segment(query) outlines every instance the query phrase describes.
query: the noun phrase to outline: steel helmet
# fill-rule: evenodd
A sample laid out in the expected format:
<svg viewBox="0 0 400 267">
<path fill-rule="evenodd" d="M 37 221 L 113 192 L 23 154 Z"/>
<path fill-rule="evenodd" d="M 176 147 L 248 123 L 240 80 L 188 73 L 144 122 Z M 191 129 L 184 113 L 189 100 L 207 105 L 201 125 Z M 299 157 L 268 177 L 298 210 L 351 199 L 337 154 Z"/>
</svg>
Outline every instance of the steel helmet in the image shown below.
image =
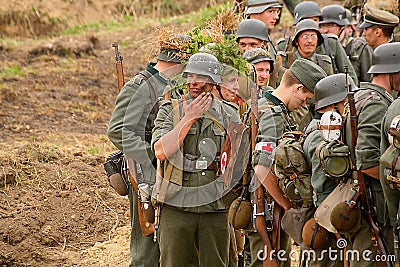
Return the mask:
<svg viewBox="0 0 400 267">
<path fill-rule="evenodd" d="M 298 22 L 304 19 L 312 17 L 320 17 L 320 20 L 322 20 L 322 14 L 320 9 L 317 3 L 312 1 L 306 1 L 298 3 L 294 9 L 294 20 L 293 25 L 297 25 Z"/>
<path fill-rule="evenodd" d="M 283 7 L 279 2 L 278 0 L 248 0 L 246 4 L 245 15 L 256 14 L 264 12 L 266 9 L 273 8 L 281 8 Z"/>
<path fill-rule="evenodd" d="M 294 36 L 292 41 L 292 45 L 295 46 L 296 46 L 295 42 L 297 39 L 300 33 L 307 30 L 315 30 L 318 37 L 318 41 L 317 46 L 323 43 L 323 37 L 319 30 L 319 28 L 316 22 L 310 19 L 304 19 L 297 24 L 295 28 Z"/>
<path fill-rule="evenodd" d="M 220 64 L 217 58 L 211 54 L 205 53 L 195 53 L 189 58 L 182 76 L 186 78 L 188 73 L 192 73 L 206 76 L 210 77 L 214 83 L 219 84 L 221 83 L 221 78 L 220 74 L 221 70 Z"/>
<path fill-rule="evenodd" d="M 157 60 L 165 61 L 167 62 L 182 63 L 182 61 L 187 60 L 190 56 L 191 55 L 184 50 L 186 49 L 178 49 L 178 45 L 174 48 L 168 47 L 161 47 L 159 52 L 157 56 Z M 177 34 L 168 42 L 173 44 L 176 43 L 185 43 L 188 45 L 192 42 L 192 37 L 188 35 L 184 34 Z"/>
<path fill-rule="evenodd" d="M 340 102 L 346 98 L 348 91 L 346 80 L 346 74 L 342 73 L 337 73 L 339 74 L 334 74 L 326 77 L 322 79 L 316 84 L 315 89 L 315 109 L 317 110 L 336 103 Z M 350 76 L 348 76 L 347 80 L 352 91 L 358 90 L 354 82 Z"/>
<path fill-rule="evenodd" d="M 255 64 L 261 62 L 266 61 L 270 62 L 270 73 L 272 73 L 274 68 L 274 60 L 272 59 L 267 51 L 261 48 L 255 48 L 245 52 L 242 57 L 247 60 L 250 64 Z"/>
<path fill-rule="evenodd" d="M 349 22 L 349 24 L 356 25 L 357 23 L 357 21 L 355 21 L 352 14 L 350 10 L 346 8 L 345 10 L 346 12 L 346 17 Z"/>
<path fill-rule="evenodd" d="M 379 46 L 374 50 L 372 62 L 372 66 L 368 69 L 368 74 L 391 73 L 395 73 L 400 72 L 400 42 L 395 42 L 393 43 L 389 43 L 383 44 Z"/>
<path fill-rule="evenodd" d="M 236 40 L 237 40 L 244 37 L 251 38 L 255 38 L 264 41 L 269 41 L 268 29 L 267 27 L 262 21 L 254 19 L 245 19 L 239 23 L 236 33 Z"/>
<path fill-rule="evenodd" d="M 339 5 L 328 5 L 321 9 L 323 18 L 320 22 L 320 24 L 330 23 L 334 23 L 340 26 L 345 26 L 349 24 L 349 22 L 346 16 L 346 12 L 345 8 Z"/>
</svg>

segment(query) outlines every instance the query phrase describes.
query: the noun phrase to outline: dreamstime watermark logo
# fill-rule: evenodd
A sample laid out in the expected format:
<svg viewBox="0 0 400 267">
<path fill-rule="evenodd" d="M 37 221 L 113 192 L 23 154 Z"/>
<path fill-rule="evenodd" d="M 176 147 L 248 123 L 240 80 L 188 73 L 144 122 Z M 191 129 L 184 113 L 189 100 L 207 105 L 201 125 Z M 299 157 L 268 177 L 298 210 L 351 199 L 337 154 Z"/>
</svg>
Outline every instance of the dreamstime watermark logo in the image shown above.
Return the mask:
<svg viewBox="0 0 400 267">
<path fill-rule="evenodd" d="M 328 260 L 331 261 L 354 261 L 358 262 L 362 261 L 369 262 L 371 261 L 376 262 L 395 262 L 397 256 L 393 255 L 383 255 L 377 254 L 370 250 L 359 251 L 351 249 L 347 249 L 348 243 L 346 239 L 340 238 L 342 239 L 338 239 L 336 243 L 337 249 L 330 247 L 326 249 L 316 251 L 311 249 L 299 250 L 292 250 L 288 251 L 282 250 L 270 250 L 269 255 L 265 255 L 266 247 L 258 252 L 257 256 L 260 261 L 263 261 L 267 259 L 273 259 L 275 256 L 277 260 L 281 262 L 292 261 L 311 261 L 315 262 Z"/>
</svg>

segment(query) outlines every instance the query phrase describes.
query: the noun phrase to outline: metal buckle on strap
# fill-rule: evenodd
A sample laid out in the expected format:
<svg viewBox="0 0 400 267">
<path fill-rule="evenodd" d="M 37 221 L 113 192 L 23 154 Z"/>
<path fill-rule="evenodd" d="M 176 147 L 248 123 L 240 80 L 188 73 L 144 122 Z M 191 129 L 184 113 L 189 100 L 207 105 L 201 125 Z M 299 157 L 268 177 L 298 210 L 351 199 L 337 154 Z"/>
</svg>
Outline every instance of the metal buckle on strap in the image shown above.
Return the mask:
<svg viewBox="0 0 400 267">
<path fill-rule="evenodd" d="M 203 170 L 208 168 L 208 162 L 205 160 L 197 160 L 196 163 L 196 169 L 201 170 Z"/>
</svg>

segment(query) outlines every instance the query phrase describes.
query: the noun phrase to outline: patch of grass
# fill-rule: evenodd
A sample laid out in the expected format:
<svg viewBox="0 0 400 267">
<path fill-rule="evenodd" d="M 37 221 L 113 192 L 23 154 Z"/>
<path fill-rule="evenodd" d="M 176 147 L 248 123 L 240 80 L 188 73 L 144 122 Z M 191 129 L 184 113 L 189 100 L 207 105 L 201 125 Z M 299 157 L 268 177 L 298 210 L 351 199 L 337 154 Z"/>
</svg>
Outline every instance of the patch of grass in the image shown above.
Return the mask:
<svg viewBox="0 0 400 267">
<path fill-rule="evenodd" d="M 95 145 L 89 145 L 87 149 L 89 154 L 93 156 L 97 155 L 101 155 L 104 154 L 101 148 Z"/>
<path fill-rule="evenodd" d="M 2 69 L 0 73 L 0 77 L 4 78 L 8 78 L 22 76 L 24 75 L 24 73 L 19 65 L 11 65 L 13 66 L 6 67 Z"/>
<path fill-rule="evenodd" d="M 13 66 L 8 66 L 1 69 L 0 70 L 0 79 L 7 78 L 17 78 L 22 77 L 28 74 L 33 74 L 37 71 L 29 67 L 22 67 L 19 65 L 11 65 Z"/>
</svg>

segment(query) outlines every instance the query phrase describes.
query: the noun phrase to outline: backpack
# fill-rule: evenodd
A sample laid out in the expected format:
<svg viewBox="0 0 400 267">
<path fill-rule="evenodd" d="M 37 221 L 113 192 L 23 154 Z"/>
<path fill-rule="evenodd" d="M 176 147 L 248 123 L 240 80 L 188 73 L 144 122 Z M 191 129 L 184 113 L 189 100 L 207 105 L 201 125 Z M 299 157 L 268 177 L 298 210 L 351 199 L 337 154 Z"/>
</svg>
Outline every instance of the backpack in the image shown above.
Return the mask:
<svg viewBox="0 0 400 267">
<path fill-rule="evenodd" d="M 279 143 L 276 147 L 273 154 L 273 170 L 278 179 L 279 186 L 283 191 L 286 197 L 298 206 L 306 207 L 313 205 L 312 196 L 311 175 L 306 157 L 302 145 L 307 134 L 311 133 L 311 130 L 305 133 L 298 131 L 291 131 L 284 133 Z"/>
<path fill-rule="evenodd" d="M 390 188 L 400 190 L 400 115 L 397 115 L 392 121 L 390 125 L 388 137 L 391 144 L 382 155 L 380 159 L 380 163 L 385 169 L 386 179 L 388 184 Z"/>
</svg>

